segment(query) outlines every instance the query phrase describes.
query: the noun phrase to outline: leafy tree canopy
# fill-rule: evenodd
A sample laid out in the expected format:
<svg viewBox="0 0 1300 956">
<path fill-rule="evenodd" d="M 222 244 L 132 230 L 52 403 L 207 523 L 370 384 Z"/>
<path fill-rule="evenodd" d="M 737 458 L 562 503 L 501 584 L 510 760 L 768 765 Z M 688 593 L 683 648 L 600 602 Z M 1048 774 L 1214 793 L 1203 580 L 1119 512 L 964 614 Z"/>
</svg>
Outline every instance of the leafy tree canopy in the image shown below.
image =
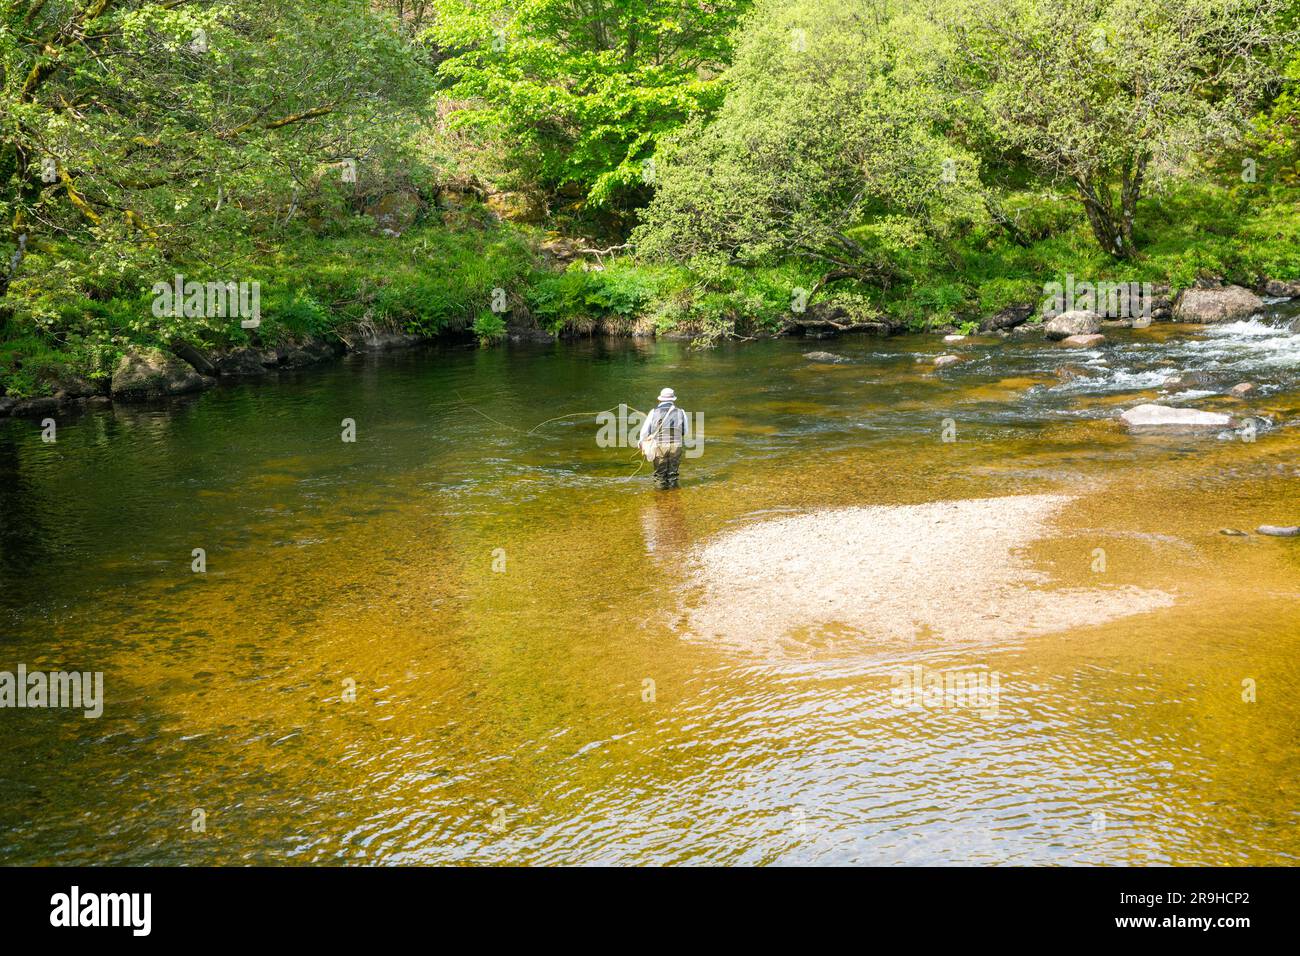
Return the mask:
<svg viewBox="0 0 1300 956">
<path fill-rule="evenodd" d="M 657 160 L 660 185 L 636 239 L 641 253 L 686 262 L 714 255 L 744 263 L 770 260 L 791 254 L 822 262 L 832 271 L 889 280 L 889 254 L 983 214 L 983 195 L 972 154 L 944 136 L 952 108 L 931 73 L 933 43 L 925 24 L 907 18 L 903 4 L 880 0 L 767 0 L 744 23 L 733 67 L 725 74 L 726 101 L 714 121 L 697 121 L 665 143 Z"/>
<path fill-rule="evenodd" d="M 654 173 L 645 166 L 660 139 L 697 114 L 710 112 L 719 102 L 721 90 L 716 78 L 731 54 L 731 31 L 750 0 L 507 0 L 441 0 L 435 22 L 424 31 L 424 41 L 442 50 L 439 71 L 451 96 L 466 100 L 458 121 L 492 136 L 507 154 L 507 161 L 550 191 L 571 187 L 593 205 L 634 204 L 644 199 Z"/>
</svg>

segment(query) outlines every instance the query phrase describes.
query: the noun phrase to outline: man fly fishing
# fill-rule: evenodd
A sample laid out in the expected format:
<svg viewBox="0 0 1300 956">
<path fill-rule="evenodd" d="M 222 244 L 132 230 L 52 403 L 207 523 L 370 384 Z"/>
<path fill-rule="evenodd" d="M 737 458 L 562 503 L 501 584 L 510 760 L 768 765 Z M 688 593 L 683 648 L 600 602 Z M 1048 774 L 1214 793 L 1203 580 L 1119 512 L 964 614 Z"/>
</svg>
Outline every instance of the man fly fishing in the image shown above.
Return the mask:
<svg viewBox="0 0 1300 956">
<path fill-rule="evenodd" d="M 676 405 L 676 397 L 673 389 L 665 388 L 659 393 L 657 406 L 650 412 L 642 426 L 639 440 L 641 449 L 648 461 L 652 462 L 656 487 L 660 490 L 674 489 L 678 487 L 679 468 L 683 454 L 685 441 L 690 437 L 690 425 L 688 415 Z"/>
</svg>

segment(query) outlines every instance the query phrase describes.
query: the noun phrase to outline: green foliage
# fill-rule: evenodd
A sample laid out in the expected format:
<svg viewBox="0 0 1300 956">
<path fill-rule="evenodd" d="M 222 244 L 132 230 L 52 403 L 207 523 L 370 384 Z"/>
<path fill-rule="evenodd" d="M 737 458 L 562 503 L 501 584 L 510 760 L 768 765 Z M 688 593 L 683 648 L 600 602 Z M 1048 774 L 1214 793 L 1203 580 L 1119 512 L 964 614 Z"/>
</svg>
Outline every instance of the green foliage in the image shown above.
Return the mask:
<svg viewBox="0 0 1300 956">
<path fill-rule="evenodd" d="M 252 248 L 252 236 L 274 236 L 306 208 L 335 228 L 347 223 L 346 195 L 360 195 L 365 186 L 340 185 L 339 160 L 352 158 L 367 181 L 384 182 L 383 165 L 396 164 L 431 92 L 427 75 L 390 21 L 372 12 L 368 0 L 213 0 L 192 4 L 123 0 L 107 3 L 0 4 L 0 211 L 8 225 L 0 244 L 0 316 L 12 336 L 38 335 L 106 362 L 127 342 L 164 343 L 178 337 L 197 340 L 229 335 L 229 319 L 153 317 L 146 290 L 178 273 L 199 281 L 241 282 L 256 279 L 262 250 Z M 293 291 L 297 281 L 269 288 L 270 333 L 301 334 L 325 327 L 324 306 Z"/>
<path fill-rule="evenodd" d="M 1073 184 L 1100 248 L 1116 258 L 1134 258 L 1137 205 L 1149 186 L 1190 176 L 1189 162 L 1205 152 L 1236 145 L 1270 71 L 1270 59 L 1292 39 L 1282 18 L 1292 0 L 929 0 L 929 18 L 943 27 L 954 90 L 1001 155 L 1017 152 L 1029 157 L 1043 174 Z"/>
<path fill-rule="evenodd" d="M 1044 283 L 1066 276 L 1188 284 L 1208 275 L 1243 283 L 1300 276 L 1300 61 L 1298 0 L 601 0 L 432 0 L 235 0 L 0 3 L 0 374 L 0 387 L 17 396 L 49 394 L 65 374 L 102 382 L 125 347 L 186 341 L 213 347 L 353 336 L 362 330 L 468 333 L 492 343 L 529 319 L 554 332 L 636 327 L 711 340 L 778 331 L 792 321 L 797 289 L 864 322 L 886 313 L 911 327 L 972 326 L 979 317 L 1038 300 Z M 533 229 L 503 224 L 471 195 L 474 169 L 515 190 L 547 189 L 561 230 L 579 223 L 624 235 L 635 221 L 634 255 L 555 273 L 539 262 Z M 247 331 L 232 317 L 153 316 L 151 287 L 178 274 L 197 281 L 259 281 L 263 324 Z M 375 234 L 376 208 L 411 214 L 397 236 Z M 460 198 L 439 220 L 439 186 L 455 180 Z M 507 290 L 511 312 L 488 310 L 496 288 Z M 444 93 L 435 120 L 429 102 L 438 83 Z M 340 174 L 354 160 L 358 181 Z"/>
<path fill-rule="evenodd" d="M 732 68 L 726 73 L 727 99 L 714 121 L 699 120 L 663 144 L 657 156 L 658 189 L 634 238 L 642 255 L 693 264 L 708 256 L 757 265 L 795 255 L 833 267 L 887 278 L 916 243 L 982 216 L 982 195 L 971 154 L 942 135 L 948 116 L 948 102 L 927 75 L 934 64 L 914 50 L 923 45 L 893 0 L 765 0 L 744 23 Z"/>
<path fill-rule="evenodd" d="M 498 142 L 508 157 L 507 164 L 551 191 L 572 185 L 594 205 L 631 201 L 644 194 L 653 174 L 646 164 L 660 138 L 697 113 L 715 108 L 722 91 L 711 77 L 730 55 L 730 31 L 749 0 L 715 0 L 707 5 L 670 0 L 603 0 L 598 4 L 573 3 L 569 0 L 443 0 L 421 39 L 440 56 L 439 74 L 452 96 L 467 101 L 456 119 Z"/>
<path fill-rule="evenodd" d="M 485 309 L 477 315 L 472 324 L 472 330 L 479 340 L 480 344 L 487 345 L 505 338 L 507 325 L 504 318 L 499 314 Z"/>
</svg>

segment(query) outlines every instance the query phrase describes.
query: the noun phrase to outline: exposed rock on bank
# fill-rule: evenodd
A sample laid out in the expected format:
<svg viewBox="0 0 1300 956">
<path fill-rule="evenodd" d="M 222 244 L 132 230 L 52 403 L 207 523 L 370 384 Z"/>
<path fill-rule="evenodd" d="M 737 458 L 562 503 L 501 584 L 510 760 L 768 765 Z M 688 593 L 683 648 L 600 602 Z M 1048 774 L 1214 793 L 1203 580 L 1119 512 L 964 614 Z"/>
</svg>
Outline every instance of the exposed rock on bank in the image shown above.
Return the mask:
<svg viewBox="0 0 1300 956">
<path fill-rule="evenodd" d="M 982 320 L 979 327 L 981 332 L 989 332 L 1008 331 L 1026 323 L 1032 314 L 1033 310 L 1033 305 L 1014 305 Z"/>
<path fill-rule="evenodd" d="M 213 383 L 212 379 L 203 377 L 191 366 L 176 356 L 157 348 L 130 349 L 119 360 L 112 373 L 111 392 L 114 399 L 120 401 L 145 401 L 197 391 Z"/>
<path fill-rule="evenodd" d="M 383 235 L 398 237 L 414 225 L 418 219 L 423 208 L 423 202 L 419 195 L 412 190 L 399 190 L 383 196 L 367 208 L 364 212 L 374 220 L 376 231 Z"/>
<path fill-rule="evenodd" d="M 1265 307 L 1263 301 L 1252 292 L 1239 286 L 1230 285 L 1218 288 L 1194 288 L 1185 290 L 1178 299 L 1171 314 L 1175 321 L 1192 323 L 1209 324 L 1244 320 L 1259 312 Z"/>
<path fill-rule="evenodd" d="M 1300 279 L 1292 280 L 1269 279 L 1264 285 L 1264 294 L 1278 298 L 1295 298 L 1300 297 Z"/>
</svg>

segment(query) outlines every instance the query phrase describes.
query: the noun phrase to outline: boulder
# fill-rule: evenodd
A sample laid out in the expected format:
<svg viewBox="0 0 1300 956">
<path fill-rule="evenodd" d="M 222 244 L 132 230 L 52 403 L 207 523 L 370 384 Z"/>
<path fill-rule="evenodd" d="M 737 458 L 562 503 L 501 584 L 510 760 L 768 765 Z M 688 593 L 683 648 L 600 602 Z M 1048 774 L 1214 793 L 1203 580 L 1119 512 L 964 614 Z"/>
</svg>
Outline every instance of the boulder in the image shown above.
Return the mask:
<svg viewBox="0 0 1300 956">
<path fill-rule="evenodd" d="M 385 195 L 365 209 L 365 213 L 374 220 L 376 229 L 383 235 L 399 236 L 414 225 L 422 208 L 422 203 L 418 194 L 410 190 L 401 190 Z"/>
<path fill-rule="evenodd" d="M 1150 320 L 1159 322 L 1170 321 L 1172 314 L 1173 299 L 1171 286 L 1167 283 L 1153 285 Z"/>
<path fill-rule="evenodd" d="M 1015 305 L 1007 308 L 982 320 L 979 327 L 981 332 L 991 332 L 1009 330 L 1022 325 L 1027 322 L 1033 311 L 1033 305 Z"/>
<path fill-rule="evenodd" d="M 524 192 L 497 192 L 487 196 L 487 206 L 500 219 L 523 223 L 539 223 L 545 219 L 546 211 L 545 203 L 536 197 Z"/>
<path fill-rule="evenodd" d="M 1281 537 L 1293 537 L 1300 536 L 1300 527 L 1294 526 L 1284 526 L 1262 525 L 1257 528 L 1257 532 L 1262 535 Z"/>
<path fill-rule="evenodd" d="M 17 404 L 17 400 L 10 397 L 0 397 L 0 417 L 7 417 L 11 412 L 13 407 Z"/>
<path fill-rule="evenodd" d="M 1212 376 L 1207 372 L 1200 370 L 1193 370 L 1179 373 L 1165 380 L 1164 387 L 1169 388 L 1180 388 L 1187 389 L 1213 387 L 1214 383 Z"/>
<path fill-rule="evenodd" d="M 1219 532 L 1221 535 L 1237 537 L 1247 537 L 1248 533 L 1239 529 L 1229 528 L 1222 528 Z"/>
<path fill-rule="evenodd" d="M 58 412 L 60 405 L 60 399 L 53 397 L 39 397 L 20 400 L 11 407 L 11 415 L 15 417 L 38 417 L 52 414 Z"/>
<path fill-rule="evenodd" d="M 1237 420 L 1234 424 L 1237 436 L 1244 438 L 1268 432 L 1275 427 L 1274 421 L 1264 416 L 1246 416 Z"/>
<path fill-rule="evenodd" d="M 276 367 L 291 369 L 303 368 L 314 364 L 319 360 L 317 356 L 296 345 L 288 345 L 286 346 L 279 346 L 275 349 Z"/>
<path fill-rule="evenodd" d="M 123 401 L 148 400 L 200 390 L 211 383 L 181 359 L 159 348 L 129 349 L 117 363 L 112 374 L 111 391 L 114 399 Z"/>
<path fill-rule="evenodd" d="M 1179 408 L 1150 404 L 1144 404 L 1123 412 L 1121 418 L 1130 429 L 1159 429 L 1181 431 L 1191 431 L 1209 429 L 1221 429 L 1232 424 L 1230 415 L 1187 408 Z"/>
<path fill-rule="evenodd" d="M 951 366 L 956 364 L 961 361 L 960 357 L 955 355 L 942 355 L 934 359 L 934 367 L 937 369 Z"/>
<path fill-rule="evenodd" d="M 1105 342 L 1105 336 L 1101 334 L 1084 334 L 1082 335 L 1073 335 L 1061 340 L 1061 345 L 1074 348 L 1092 348 Z"/>
<path fill-rule="evenodd" d="M 1101 317 L 1094 312 L 1083 310 L 1072 310 L 1049 318 L 1043 324 L 1043 330 L 1046 337 L 1053 340 L 1063 340 L 1074 336 L 1093 335 L 1099 333 L 1101 328 Z"/>
<path fill-rule="evenodd" d="M 1256 391 L 1256 387 L 1253 383 L 1245 382 L 1234 386 L 1229 390 L 1229 394 L 1235 397 L 1242 398 L 1247 396 Z"/>
<path fill-rule="evenodd" d="M 1264 286 L 1264 293 L 1272 297 L 1285 298 L 1295 298 L 1300 297 L 1300 279 L 1294 280 L 1279 280 L 1273 279 L 1267 281 Z"/>
<path fill-rule="evenodd" d="M 266 374 L 267 369 L 263 363 L 261 351 L 253 348 L 238 348 L 217 357 L 213 363 L 219 376 L 226 377 L 235 377 Z"/>
<path fill-rule="evenodd" d="M 943 341 L 946 343 L 953 343 L 965 341 L 967 336 L 959 334 L 950 334 L 944 336 Z"/>
<path fill-rule="evenodd" d="M 850 362 L 851 360 L 843 356 L 823 351 L 816 351 L 807 353 L 802 356 L 808 361 L 821 364 L 845 364 Z"/>
<path fill-rule="evenodd" d="M 1172 316 L 1175 321 L 1193 323 L 1208 324 L 1244 320 L 1264 309 L 1264 304 L 1258 296 L 1241 286 L 1227 286 L 1219 288 L 1192 288 L 1184 291 L 1174 307 Z"/>
</svg>

